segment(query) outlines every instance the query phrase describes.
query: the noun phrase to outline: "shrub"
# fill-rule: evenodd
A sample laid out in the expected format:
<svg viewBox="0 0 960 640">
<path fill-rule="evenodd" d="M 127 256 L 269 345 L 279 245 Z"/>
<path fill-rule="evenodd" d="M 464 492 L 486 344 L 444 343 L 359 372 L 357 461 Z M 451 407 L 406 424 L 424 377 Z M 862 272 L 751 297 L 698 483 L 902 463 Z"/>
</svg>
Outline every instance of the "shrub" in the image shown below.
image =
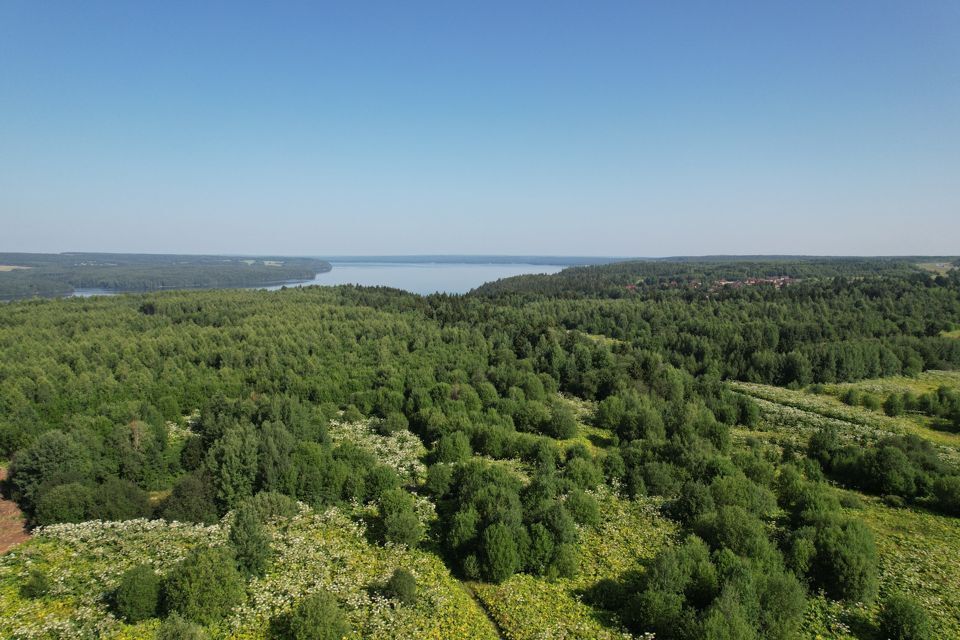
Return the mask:
<svg viewBox="0 0 960 640">
<path fill-rule="evenodd" d="M 367 501 L 379 500 L 384 493 L 389 490 L 398 488 L 400 485 L 400 479 L 396 472 L 390 467 L 378 464 L 369 471 L 366 477 L 365 487 Z"/>
<path fill-rule="evenodd" d="M 213 500 L 212 484 L 199 473 L 195 473 L 184 476 L 174 486 L 171 493 L 160 507 L 160 516 L 169 521 L 194 522 L 212 524 L 218 520 L 218 512 Z"/>
<path fill-rule="evenodd" d="M 383 435 L 390 435 L 394 433 L 408 429 L 409 424 L 407 418 L 401 412 L 390 412 L 385 418 L 377 423 L 376 428 L 377 432 Z"/>
<path fill-rule="evenodd" d="M 842 396 L 842 401 L 846 404 L 852 406 L 856 406 L 862 403 L 863 394 L 860 391 L 854 388 L 849 388 Z"/>
<path fill-rule="evenodd" d="M 156 616 L 159 604 L 161 581 L 151 566 L 144 564 L 133 568 L 124 573 L 116 590 L 113 595 L 113 602 L 116 613 L 132 624 Z"/>
<path fill-rule="evenodd" d="M 22 597 L 33 599 L 43 597 L 49 592 L 52 585 L 49 579 L 45 573 L 38 569 L 31 569 L 26 580 L 21 585 L 19 591 Z"/>
<path fill-rule="evenodd" d="M 292 517 L 298 513 L 298 509 L 296 501 L 292 498 L 286 495 L 275 492 L 261 491 L 247 501 L 246 504 L 256 512 L 258 519 L 262 522 L 266 522 L 275 517 Z"/>
<path fill-rule="evenodd" d="M 164 599 L 167 611 L 178 613 L 188 619 L 201 624 L 211 624 L 225 616 L 231 608 L 242 600 L 244 593 L 244 581 L 236 566 L 234 557 L 228 550 L 221 548 L 207 548 L 193 551 L 169 575 L 164 586 Z"/>
<path fill-rule="evenodd" d="M 402 568 L 397 568 L 393 573 L 384 588 L 384 593 L 387 597 L 398 601 L 406 605 L 411 605 L 415 604 L 417 596 L 417 588 L 415 576 L 409 571 Z"/>
<path fill-rule="evenodd" d="M 561 401 L 554 401 L 550 407 L 550 419 L 542 425 L 542 431 L 547 435 L 559 439 L 565 439 L 573 437 L 576 433 L 577 426 L 576 419 L 573 412 L 567 404 Z"/>
<path fill-rule="evenodd" d="M 270 637 L 279 640 L 340 640 L 351 632 L 351 628 L 337 602 L 334 596 L 326 592 L 317 592 L 307 596 L 290 612 L 275 619 L 270 626 Z"/>
<path fill-rule="evenodd" d="M 573 490 L 567 497 L 565 504 L 567 510 L 576 523 L 588 526 L 595 526 L 599 521 L 599 506 L 597 500 L 592 496 L 580 490 Z"/>
<path fill-rule="evenodd" d="M 904 400 L 902 395 L 898 394 L 892 394 L 884 401 L 883 406 L 884 412 L 889 416 L 893 417 L 900 416 L 904 411 Z"/>
<path fill-rule="evenodd" d="M 936 502 L 937 508 L 942 512 L 953 515 L 960 515 L 960 476 L 945 476 L 937 479 L 933 486 L 933 492 Z"/>
<path fill-rule="evenodd" d="M 877 396 L 870 394 L 865 394 L 862 400 L 862 405 L 866 408 L 873 411 L 880 411 L 882 407 L 881 400 Z"/>
<path fill-rule="evenodd" d="M 603 480 L 603 475 L 601 471 L 594 462 L 580 457 L 576 457 L 571 459 L 566 463 L 564 471 L 564 476 L 570 480 L 575 486 L 581 489 L 592 489 L 599 485 Z"/>
<path fill-rule="evenodd" d="M 91 509 L 91 517 L 98 519 L 115 521 L 126 520 L 150 516 L 152 511 L 147 493 L 130 481 L 117 478 L 109 478 L 96 488 L 93 495 L 93 505 Z"/>
<path fill-rule="evenodd" d="M 863 500 L 856 494 L 852 492 L 842 492 L 839 497 L 839 503 L 844 508 L 854 510 L 862 510 L 865 506 Z"/>
<path fill-rule="evenodd" d="M 205 640 L 209 637 L 202 627 L 184 618 L 176 613 L 172 613 L 161 624 L 157 632 L 156 640 Z"/>
<path fill-rule="evenodd" d="M 927 614 L 915 600 L 904 594 L 893 594 L 884 599 L 879 616 L 879 625 L 882 637 L 888 640 L 931 640 L 934 636 Z"/>
<path fill-rule="evenodd" d="M 424 533 L 423 527 L 416 515 L 412 495 L 401 489 L 393 489 L 383 493 L 379 507 L 382 520 L 383 532 L 386 541 L 414 547 L 422 538 Z"/>
<path fill-rule="evenodd" d="M 251 506 L 244 505 L 237 510 L 234 522 L 229 533 L 229 542 L 233 549 L 238 568 L 245 576 L 261 576 L 264 572 L 271 555 L 271 536 L 262 523 L 256 510 Z"/>
<path fill-rule="evenodd" d="M 347 422 L 358 422 L 363 420 L 363 415 L 355 405 L 351 404 L 346 407 L 342 416 L 342 419 Z"/>
</svg>

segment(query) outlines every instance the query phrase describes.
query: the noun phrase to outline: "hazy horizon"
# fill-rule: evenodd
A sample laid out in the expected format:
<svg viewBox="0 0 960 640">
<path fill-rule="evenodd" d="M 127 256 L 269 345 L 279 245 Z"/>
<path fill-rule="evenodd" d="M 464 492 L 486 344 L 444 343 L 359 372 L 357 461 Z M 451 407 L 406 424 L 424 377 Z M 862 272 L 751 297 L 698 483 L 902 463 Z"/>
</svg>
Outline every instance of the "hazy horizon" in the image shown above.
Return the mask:
<svg viewBox="0 0 960 640">
<path fill-rule="evenodd" d="M 842 254 L 740 254 L 734 253 L 722 254 L 623 255 L 581 254 L 496 253 L 448 253 L 344 254 L 293 254 L 261 251 L 245 252 L 228 251 L 222 252 L 137 251 L 110 250 L 98 251 L 65 250 L 59 251 L 34 251 L 6 250 L 0 247 L 0 254 L 70 255 L 75 254 L 128 255 L 149 255 L 162 256 L 167 255 L 240 257 L 263 258 L 271 257 L 306 258 L 333 261 L 358 261 L 400 259 L 411 261 L 421 259 L 425 262 L 435 259 L 447 260 L 460 258 L 474 260 L 488 258 L 501 260 L 506 259 L 569 260 L 580 259 L 610 261 L 639 261 L 702 260 L 738 258 L 748 259 L 841 259 L 876 258 L 885 259 L 908 258 L 958 258 L 960 252 L 952 254 Z"/>
<path fill-rule="evenodd" d="M 960 252 L 960 3 L 933 1 L 917 5 L 891 2 L 806 3 L 794 6 L 759 2 L 642 4 L 626 2 L 485 3 L 476 5 L 370 3 L 358 6 L 69 3 L 6 2 L 0 6 L 0 220 L 0 250 L 312 256 L 337 255 L 501 255 L 651 257 L 714 255 L 952 255 Z"/>
</svg>

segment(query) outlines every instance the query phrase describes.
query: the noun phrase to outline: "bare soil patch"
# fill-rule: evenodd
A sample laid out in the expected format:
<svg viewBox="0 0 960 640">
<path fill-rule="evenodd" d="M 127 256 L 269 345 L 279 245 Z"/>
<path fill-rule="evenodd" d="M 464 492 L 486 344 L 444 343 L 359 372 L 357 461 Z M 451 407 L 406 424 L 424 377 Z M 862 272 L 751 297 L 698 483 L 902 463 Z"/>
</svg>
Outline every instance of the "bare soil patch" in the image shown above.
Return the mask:
<svg viewBox="0 0 960 640">
<path fill-rule="evenodd" d="M 5 553 L 15 546 L 31 538 L 26 530 L 22 512 L 13 501 L 0 498 L 0 554 Z M 7 470 L 0 467 L 0 481 L 5 481 Z"/>
</svg>

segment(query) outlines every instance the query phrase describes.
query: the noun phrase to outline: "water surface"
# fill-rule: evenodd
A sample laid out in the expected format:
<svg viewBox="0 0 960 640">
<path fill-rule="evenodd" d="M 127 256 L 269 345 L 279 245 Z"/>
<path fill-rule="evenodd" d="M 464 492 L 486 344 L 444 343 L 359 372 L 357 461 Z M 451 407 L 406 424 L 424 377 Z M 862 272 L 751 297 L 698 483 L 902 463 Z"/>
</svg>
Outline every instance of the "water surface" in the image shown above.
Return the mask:
<svg viewBox="0 0 960 640">
<path fill-rule="evenodd" d="M 441 293 L 464 293 L 485 283 L 507 277 L 524 274 L 556 273 L 565 267 L 558 265 L 538 265 L 518 263 L 492 264 L 460 263 L 433 263 L 341 262 L 331 261 L 332 271 L 317 274 L 312 280 L 285 285 L 295 286 L 354 284 L 369 286 L 388 286 L 420 294 Z M 281 284 L 265 288 L 272 290 L 280 289 Z"/>
</svg>

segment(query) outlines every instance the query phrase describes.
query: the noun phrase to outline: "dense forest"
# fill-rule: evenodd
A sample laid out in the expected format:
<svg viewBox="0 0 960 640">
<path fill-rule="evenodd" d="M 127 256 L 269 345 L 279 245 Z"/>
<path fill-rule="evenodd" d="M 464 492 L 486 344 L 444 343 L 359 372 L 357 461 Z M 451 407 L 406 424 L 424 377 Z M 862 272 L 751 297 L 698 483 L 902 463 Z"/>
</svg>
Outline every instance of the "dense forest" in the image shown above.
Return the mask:
<svg viewBox="0 0 960 640">
<path fill-rule="evenodd" d="M 0 300 L 36 297 L 55 297 L 69 295 L 76 289 L 97 289 L 113 291 L 145 291 L 166 289 L 235 287 L 277 284 L 290 281 L 311 279 L 318 273 L 331 270 L 330 264 L 324 261 L 306 258 L 132 254 L 74 253 L 50 254 L 0 253 Z"/>
<path fill-rule="evenodd" d="M 335 287 L 263 291 L 164 292 L 106 298 L 15 302 L 0 306 L 0 454 L 11 461 L 5 490 L 34 525 L 143 518 L 208 524 L 231 522 L 225 541 L 193 553 L 163 575 L 142 566 L 129 570 L 103 599 L 112 615 L 129 623 L 163 618 L 159 633 L 216 633 L 271 567 L 271 528 L 304 505 L 319 512 L 334 508 L 364 523 L 374 544 L 428 550 L 466 584 L 500 584 L 521 573 L 557 585 L 582 573 L 583 548 L 602 517 L 606 498 L 648 505 L 675 530 L 674 542 L 612 578 L 596 579 L 578 595 L 610 629 L 669 640 L 796 638 L 817 598 L 879 607 L 855 637 L 928 637 L 925 608 L 907 593 L 880 593 L 878 544 L 837 488 L 848 487 L 941 514 L 960 516 L 960 468 L 928 441 L 897 435 L 854 441 L 830 426 L 816 431 L 802 447 L 736 436 L 759 426 L 760 402 L 730 386 L 730 380 L 793 388 L 960 368 L 960 340 L 949 336 L 960 324 L 960 271 L 935 276 L 900 260 L 755 260 L 744 262 L 638 262 L 568 269 L 554 276 L 523 276 L 489 284 L 465 296 L 418 296 L 386 288 Z M 281 638 L 341 637 L 350 633 L 350 603 L 323 589 L 273 612 L 264 634 Z M 334 436 L 346 424 L 370 424 L 374 440 L 413 436 L 424 444 L 423 474 L 407 473 L 373 450 Z M 888 400 L 890 416 L 913 410 L 946 423 L 959 420 L 957 396 L 947 390 Z M 415 606 L 416 578 L 400 568 L 381 589 L 397 607 Z M 25 578 L 23 597 L 41 598 L 47 592 L 42 571 Z M 110 267 L 93 267 L 75 286 L 104 286 Z M 132 282 L 154 270 L 148 265 L 133 265 L 113 282 Z M 424 504 L 436 513 L 434 520 L 419 517 Z"/>
</svg>

